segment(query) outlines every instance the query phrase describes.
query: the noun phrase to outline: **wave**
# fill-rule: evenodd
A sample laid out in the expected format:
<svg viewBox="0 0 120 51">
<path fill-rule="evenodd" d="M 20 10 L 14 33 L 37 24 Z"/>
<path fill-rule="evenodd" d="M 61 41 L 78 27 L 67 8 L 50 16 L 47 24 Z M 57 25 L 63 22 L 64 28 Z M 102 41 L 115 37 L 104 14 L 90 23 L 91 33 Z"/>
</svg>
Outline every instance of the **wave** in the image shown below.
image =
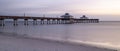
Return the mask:
<svg viewBox="0 0 120 51">
<path fill-rule="evenodd" d="M 54 37 L 54 39 L 50 37 L 42 37 L 30 36 L 26 34 L 19 34 L 12 32 L 14 33 L 1 32 L 0 31 L 0 35 L 14 36 L 14 37 L 18 36 L 16 37 L 21 37 L 33 39 L 38 39 L 42 40 L 40 39 L 50 41 L 58 42 L 62 43 L 60 42 L 65 43 L 72 44 L 76 45 L 74 44 L 79 45 L 85 46 L 89 47 L 87 46 L 99 48 L 106 49 L 117 50 L 115 51 L 119 50 L 120 51 L 120 45 L 115 45 L 108 42 L 100 42 L 86 41 L 74 40 L 76 39 L 72 40 L 74 39 L 66 39 L 68 40 L 60 39 L 55 39 Z"/>
<path fill-rule="evenodd" d="M 90 41 L 86 41 L 74 40 L 70 40 L 70 42 L 78 43 L 91 46 L 102 48 L 111 49 L 115 49 L 120 51 L 120 44 L 118 45 L 112 44 L 109 42 L 98 42 Z"/>
</svg>

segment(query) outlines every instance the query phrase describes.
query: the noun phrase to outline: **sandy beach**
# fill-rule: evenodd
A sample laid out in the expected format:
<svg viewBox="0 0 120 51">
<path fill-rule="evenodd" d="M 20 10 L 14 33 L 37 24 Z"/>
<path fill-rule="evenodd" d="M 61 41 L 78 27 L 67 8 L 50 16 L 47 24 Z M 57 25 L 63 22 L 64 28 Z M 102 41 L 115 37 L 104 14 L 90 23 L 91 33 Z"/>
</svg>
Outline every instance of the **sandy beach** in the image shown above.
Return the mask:
<svg viewBox="0 0 120 51">
<path fill-rule="evenodd" d="M 0 51 L 116 51 L 116 50 L 101 48 L 93 47 L 91 46 L 90 48 L 90 46 L 73 44 L 63 42 L 51 41 L 51 40 L 37 39 L 27 38 L 19 36 L 3 35 L 1 32 L 0 35 L 1 33 L 0 38 Z"/>
</svg>

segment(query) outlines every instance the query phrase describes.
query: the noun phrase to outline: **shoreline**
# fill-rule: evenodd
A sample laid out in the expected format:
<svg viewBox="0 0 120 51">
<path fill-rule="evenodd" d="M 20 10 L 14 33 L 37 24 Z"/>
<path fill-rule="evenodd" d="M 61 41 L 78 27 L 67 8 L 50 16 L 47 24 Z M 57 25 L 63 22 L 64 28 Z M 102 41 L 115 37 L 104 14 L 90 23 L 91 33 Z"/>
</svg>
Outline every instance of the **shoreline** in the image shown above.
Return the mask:
<svg viewBox="0 0 120 51">
<path fill-rule="evenodd" d="M 94 49 L 102 49 L 100 51 L 104 50 L 102 51 L 106 50 L 104 51 L 117 51 L 117 50 L 103 47 L 98 47 L 96 46 L 95 48 L 95 46 L 83 43 L 78 43 L 70 41 L 62 41 L 49 39 L 40 38 L 30 37 L 24 34 L 25 35 L 20 35 L 13 33 L 6 33 L 0 32 L 0 36 L 9 37 L 11 37 L 15 39 L 19 39 L 24 40 L 24 39 L 29 40 L 33 40 L 46 42 L 55 43 L 67 45 L 73 46 L 86 47 L 87 50 L 87 48 L 90 49 L 88 48 L 93 48 L 93 49 L 89 51 L 94 51 Z M 83 51 L 86 49 L 83 50 L 81 51 Z M 54 44 L 53 43 L 53 45 L 54 45 Z"/>
</svg>

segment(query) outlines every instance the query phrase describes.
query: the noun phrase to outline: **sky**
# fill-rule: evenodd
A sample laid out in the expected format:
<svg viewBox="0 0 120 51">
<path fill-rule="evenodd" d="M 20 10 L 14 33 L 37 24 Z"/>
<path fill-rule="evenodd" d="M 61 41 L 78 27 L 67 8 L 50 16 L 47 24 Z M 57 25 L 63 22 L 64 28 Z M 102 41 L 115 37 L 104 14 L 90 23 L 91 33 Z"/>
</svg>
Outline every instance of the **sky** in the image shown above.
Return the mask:
<svg viewBox="0 0 120 51">
<path fill-rule="evenodd" d="M 65 13 L 69 13 L 75 17 L 76 18 L 78 18 L 82 16 L 83 15 L 85 15 L 90 18 L 97 18 L 101 20 L 110 21 L 120 21 L 120 0 L 0 0 L 0 15 L 4 15 L 17 16 L 23 16 L 24 14 L 24 13 L 28 16 L 41 16 L 45 15 L 47 18 L 47 16 L 50 17 L 59 17 Z"/>
</svg>

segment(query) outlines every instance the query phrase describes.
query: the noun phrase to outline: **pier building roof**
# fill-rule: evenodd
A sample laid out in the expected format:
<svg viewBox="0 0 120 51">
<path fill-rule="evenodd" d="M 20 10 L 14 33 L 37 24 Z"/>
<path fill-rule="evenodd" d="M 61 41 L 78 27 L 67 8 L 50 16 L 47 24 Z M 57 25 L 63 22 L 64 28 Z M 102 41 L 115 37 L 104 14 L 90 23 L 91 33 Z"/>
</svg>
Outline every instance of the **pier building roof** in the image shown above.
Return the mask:
<svg viewBox="0 0 120 51">
<path fill-rule="evenodd" d="M 81 18 L 80 16 L 80 19 L 88 19 L 88 16 L 87 18 L 84 14 Z"/>
<path fill-rule="evenodd" d="M 66 13 L 60 17 L 64 18 L 72 18 L 73 16 L 68 13 Z"/>
</svg>

